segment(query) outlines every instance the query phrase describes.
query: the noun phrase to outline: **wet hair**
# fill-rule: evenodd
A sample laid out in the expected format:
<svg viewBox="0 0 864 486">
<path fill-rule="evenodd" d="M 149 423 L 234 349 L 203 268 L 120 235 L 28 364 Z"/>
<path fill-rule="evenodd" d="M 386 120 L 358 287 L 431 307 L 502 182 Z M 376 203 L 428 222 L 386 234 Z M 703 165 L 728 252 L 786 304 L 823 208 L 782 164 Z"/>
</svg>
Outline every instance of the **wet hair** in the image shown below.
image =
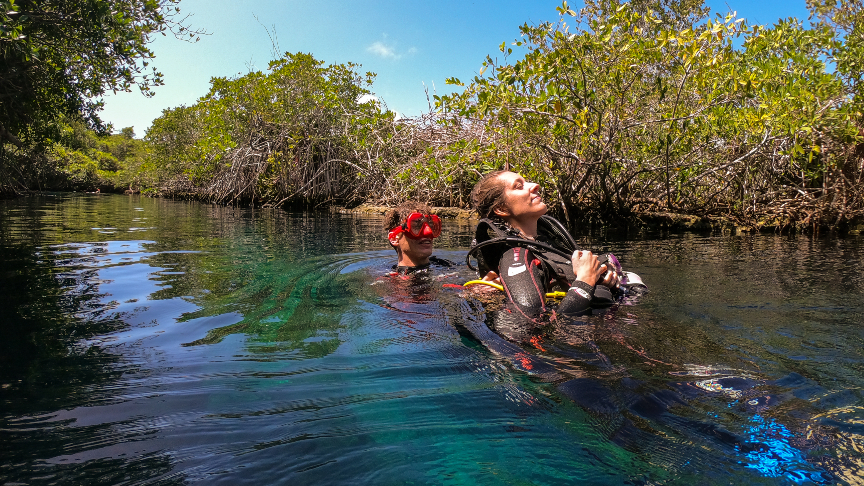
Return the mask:
<svg viewBox="0 0 864 486">
<path fill-rule="evenodd" d="M 428 204 L 413 200 L 406 200 L 385 214 L 385 224 L 384 231 L 389 231 L 401 225 L 410 214 L 415 212 L 425 214 L 432 214 L 432 209 Z"/>
<path fill-rule="evenodd" d="M 471 193 L 471 201 L 474 208 L 481 218 L 489 218 L 494 216 L 493 211 L 504 204 L 505 183 L 501 181 L 499 176 L 508 171 L 499 170 L 487 173 L 476 183 Z"/>
</svg>

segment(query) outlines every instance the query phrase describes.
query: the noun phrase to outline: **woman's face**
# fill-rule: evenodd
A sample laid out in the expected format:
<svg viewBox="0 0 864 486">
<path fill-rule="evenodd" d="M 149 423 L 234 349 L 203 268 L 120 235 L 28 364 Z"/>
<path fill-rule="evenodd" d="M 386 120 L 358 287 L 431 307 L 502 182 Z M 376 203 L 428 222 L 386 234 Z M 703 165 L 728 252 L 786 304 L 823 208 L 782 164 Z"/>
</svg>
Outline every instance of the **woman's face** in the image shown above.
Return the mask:
<svg viewBox="0 0 864 486">
<path fill-rule="evenodd" d="M 527 217 L 534 217 L 538 218 L 547 212 L 547 207 L 540 194 L 541 190 L 540 186 L 536 183 L 528 182 L 519 174 L 512 172 L 504 172 L 499 176 L 499 180 L 504 184 L 504 208 L 495 212 L 502 211 L 507 214 L 498 213 L 499 215 L 519 219 Z"/>
</svg>

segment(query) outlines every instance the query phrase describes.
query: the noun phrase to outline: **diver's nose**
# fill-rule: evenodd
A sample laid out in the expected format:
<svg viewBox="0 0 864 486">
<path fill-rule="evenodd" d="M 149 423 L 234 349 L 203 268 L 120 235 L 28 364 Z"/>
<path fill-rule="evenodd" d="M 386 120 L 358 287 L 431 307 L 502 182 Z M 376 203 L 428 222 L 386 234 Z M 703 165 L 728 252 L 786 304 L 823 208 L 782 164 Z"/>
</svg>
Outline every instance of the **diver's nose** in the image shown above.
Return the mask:
<svg viewBox="0 0 864 486">
<path fill-rule="evenodd" d="M 424 224 L 421 234 L 422 237 L 425 238 L 433 239 L 434 238 L 434 234 L 432 230 L 428 224 Z"/>
</svg>

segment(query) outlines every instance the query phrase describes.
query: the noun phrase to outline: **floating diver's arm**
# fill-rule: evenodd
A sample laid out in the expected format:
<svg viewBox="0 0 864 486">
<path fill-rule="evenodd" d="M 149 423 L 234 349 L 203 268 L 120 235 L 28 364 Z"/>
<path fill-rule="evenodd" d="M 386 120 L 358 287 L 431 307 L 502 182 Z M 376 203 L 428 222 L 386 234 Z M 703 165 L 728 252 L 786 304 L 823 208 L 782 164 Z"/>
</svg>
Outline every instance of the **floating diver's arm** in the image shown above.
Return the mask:
<svg viewBox="0 0 864 486">
<path fill-rule="evenodd" d="M 567 292 L 566 295 L 557 309 L 558 313 L 573 316 L 583 315 L 591 310 L 591 301 L 593 298 L 595 287 L 581 281 L 576 280 Z"/>
<path fill-rule="evenodd" d="M 553 382 L 566 378 L 566 375 L 559 371 L 551 364 L 542 358 L 528 353 L 518 345 L 503 338 L 494 332 L 481 320 L 476 321 L 468 320 L 462 324 L 471 334 L 477 340 L 491 352 L 510 363 L 514 368 L 538 377 L 544 381 Z"/>
<path fill-rule="evenodd" d="M 558 308 L 558 313 L 569 315 L 582 315 L 590 311 L 596 283 L 606 271 L 606 265 L 599 264 L 597 257 L 589 251 L 576 250 L 572 257 L 572 266 L 576 278 Z"/>
<path fill-rule="evenodd" d="M 545 268 L 539 260 L 535 258 L 530 250 L 516 247 L 505 252 L 499 263 L 500 276 L 503 287 L 509 301 L 516 307 L 516 311 L 527 319 L 532 320 L 545 310 L 546 284 L 551 278 L 546 273 Z M 591 310 L 590 302 L 595 288 L 584 282 L 578 282 L 566 293 L 556 312 L 568 315 L 581 315 Z M 590 261 L 591 253 L 583 252 L 584 254 L 574 267 L 580 269 L 577 279 L 581 276 L 586 279 L 597 278 L 596 273 L 600 271 L 594 256 L 594 265 Z"/>
</svg>

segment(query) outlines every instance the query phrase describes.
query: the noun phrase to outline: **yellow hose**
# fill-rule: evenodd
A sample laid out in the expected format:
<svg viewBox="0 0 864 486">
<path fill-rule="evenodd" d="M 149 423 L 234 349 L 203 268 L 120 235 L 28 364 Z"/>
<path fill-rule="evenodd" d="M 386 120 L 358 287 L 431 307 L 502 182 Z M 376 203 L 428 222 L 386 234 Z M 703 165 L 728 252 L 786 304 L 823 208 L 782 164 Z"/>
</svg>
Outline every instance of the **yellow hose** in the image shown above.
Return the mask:
<svg viewBox="0 0 864 486">
<path fill-rule="evenodd" d="M 463 283 L 463 286 L 467 287 L 475 285 L 486 285 L 497 289 L 503 291 L 503 286 L 490 281 L 480 280 L 474 280 Z M 546 293 L 546 298 L 563 298 L 566 294 L 566 292 L 552 292 Z"/>
<path fill-rule="evenodd" d="M 474 280 L 466 282 L 462 285 L 466 287 L 474 285 L 485 285 L 490 286 L 499 290 L 502 291 L 504 290 L 502 285 L 490 281 L 480 280 Z"/>
</svg>

